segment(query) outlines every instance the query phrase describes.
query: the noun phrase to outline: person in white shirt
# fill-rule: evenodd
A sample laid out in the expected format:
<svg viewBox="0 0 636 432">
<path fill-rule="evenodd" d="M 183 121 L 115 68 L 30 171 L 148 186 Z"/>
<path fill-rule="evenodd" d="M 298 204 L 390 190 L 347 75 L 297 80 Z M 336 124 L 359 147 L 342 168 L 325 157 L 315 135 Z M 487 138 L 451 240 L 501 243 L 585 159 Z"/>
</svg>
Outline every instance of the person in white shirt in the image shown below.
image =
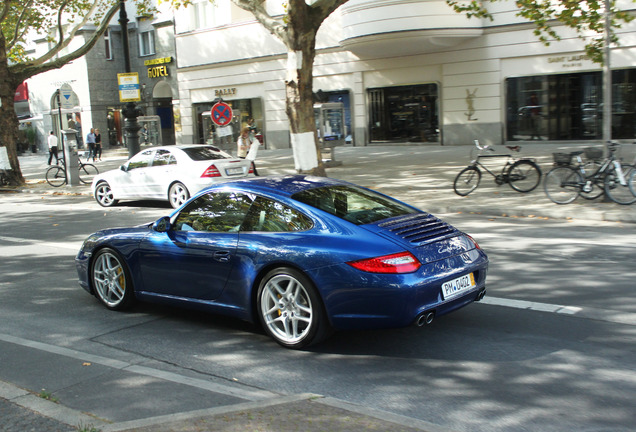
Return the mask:
<svg viewBox="0 0 636 432">
<path fill-rule="evenodd" d="M 54 155 L 56 160 L 56 165 L 59 161 L 58 156 L 58 139 L 56 135 L 55 136 L 54 131 L 50 131 L 50 135 L 48 137 L 49 157 L 48 161 L 48 165 L 51 165 L 52 159 Z"/>
</svg>

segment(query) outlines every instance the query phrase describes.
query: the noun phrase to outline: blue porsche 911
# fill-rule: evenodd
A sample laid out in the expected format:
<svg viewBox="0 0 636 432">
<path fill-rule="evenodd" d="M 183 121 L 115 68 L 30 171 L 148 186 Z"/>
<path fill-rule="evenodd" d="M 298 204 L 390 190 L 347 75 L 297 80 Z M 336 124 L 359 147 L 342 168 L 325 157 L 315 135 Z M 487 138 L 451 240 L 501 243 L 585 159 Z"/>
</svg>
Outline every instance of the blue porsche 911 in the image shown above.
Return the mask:
<svg viewBox="0 0 636 432">
<path fill-rule="evenodd" d="M 76 258 L 80 285 L 112 310 L 123 310 L 136 300 L 166 303 L 220 313 L 257 323 L 280 345 L 291 348 L 301 348 L 325 339 L 334 330 L 400 327 L 412 324 L 422 325 L 484 297 L 488 261 L 486 255 L 472 238 L 434 216 L 380 193 L 339 180 L 299 175 L 272 177 L 259 177 L 217 184 L 203 190 L 170 215 L 143 226 L 103 230 L 88 236 Z"/>
</svg>

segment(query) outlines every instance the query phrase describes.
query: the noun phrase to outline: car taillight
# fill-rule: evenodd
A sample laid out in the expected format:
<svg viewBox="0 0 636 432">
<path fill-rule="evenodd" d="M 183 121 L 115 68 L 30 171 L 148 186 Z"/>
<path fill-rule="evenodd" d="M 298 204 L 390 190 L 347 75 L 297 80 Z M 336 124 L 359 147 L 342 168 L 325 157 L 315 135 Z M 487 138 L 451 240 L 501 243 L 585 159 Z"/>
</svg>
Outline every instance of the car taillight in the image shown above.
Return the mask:
<svg viewBox="0 0 636 432">
<path fill-rule="evenodd" d="M 388 255 L 367 259 L 350 262 L 346 263 L 355 268 L 366 272 L 375 273 L 410 273 L 419 269 L 421 264 L 416 257 L 409 252 L 400 253 Z"/>
<path fill-rule="evenodd" d="M 221 177 L 221 174 L 217 167 L 213 164 L 207 168 L 201 176 L 201 178 Z"/>
<path fill-rule="evenodd" d="M 481 249 L 481 248 L 477 242 L 469 235 L 465 234 L 468 239 L 473 243 L 476 249 Z"/>
<path fill-rule="evenodd" d="M 250 163 L 250 166 L 248 174 L 254 174 L 254 163 L 252 163 L 254 162 Z"/>
</svg>

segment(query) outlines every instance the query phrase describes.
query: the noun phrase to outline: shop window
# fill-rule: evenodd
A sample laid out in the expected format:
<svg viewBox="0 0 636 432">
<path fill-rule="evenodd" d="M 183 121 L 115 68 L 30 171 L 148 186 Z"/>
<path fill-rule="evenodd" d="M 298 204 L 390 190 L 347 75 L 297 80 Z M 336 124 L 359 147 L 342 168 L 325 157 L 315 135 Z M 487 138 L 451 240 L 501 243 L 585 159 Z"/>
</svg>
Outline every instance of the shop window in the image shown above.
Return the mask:
<svg viewBox="0 0 636 432">
<path fill-rule="evenodd" d="M 438 96 L 438 86 L 434 84 L 417 85 L 368 89 L 370 128 L 371 141 L 435 142 L 439 141 Z"/>
<path fill-rule="evenodd" d="M 602 72 L 588 72 L 586 73 L 562 74 L 534 77 L 507 78 L 506 83 L 506 124 L 507 140 L 571 140 L 592 139 L 597 140 L 602 138 L 603 105 Z M 612 71 L 612 139 L 632 139 L 636 137 L 636 69 Z"/>
</svg>

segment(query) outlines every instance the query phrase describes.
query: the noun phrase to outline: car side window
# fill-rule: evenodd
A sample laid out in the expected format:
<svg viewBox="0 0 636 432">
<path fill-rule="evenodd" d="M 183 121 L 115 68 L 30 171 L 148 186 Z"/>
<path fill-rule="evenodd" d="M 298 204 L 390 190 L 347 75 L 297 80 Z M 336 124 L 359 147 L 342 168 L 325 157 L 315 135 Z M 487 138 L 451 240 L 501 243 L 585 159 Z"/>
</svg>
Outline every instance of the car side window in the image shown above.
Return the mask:
<svg viewBox="0 0 636 432">
<path fill-rule="evenodd" d="M 253 201 L 253 197 L 245 194 L 231 192 L 208 193 L 199 197 L 194 200 L 180 212 L 175 221 L 174 225 L 174 229 L 178 231 L 226 232 L 238 232 L 248 212 Z"/>
<path fill-rule="evenodd" d="M 129 160 L 127 169 L 130 170 L 147 167 L 151 165 L 154 150 L 146 150 L 136 155 Z"/>
<path fill-rule="evenodd" d="M 171 165 L 176 164 L 176 160 L 173 154 L 168 150 L 161 149 L 156 151 L 153 161 L 152 166 L 158 166 Z"/>
<path fill-rule="evenodd" d="M 267 232 L 282 232 L 301 231 L 310 229 L 313 225 L 312 221 L 305 215 L 279 202 L 258 196 L 255 200 L 240 231 Z"/>
</svg>

